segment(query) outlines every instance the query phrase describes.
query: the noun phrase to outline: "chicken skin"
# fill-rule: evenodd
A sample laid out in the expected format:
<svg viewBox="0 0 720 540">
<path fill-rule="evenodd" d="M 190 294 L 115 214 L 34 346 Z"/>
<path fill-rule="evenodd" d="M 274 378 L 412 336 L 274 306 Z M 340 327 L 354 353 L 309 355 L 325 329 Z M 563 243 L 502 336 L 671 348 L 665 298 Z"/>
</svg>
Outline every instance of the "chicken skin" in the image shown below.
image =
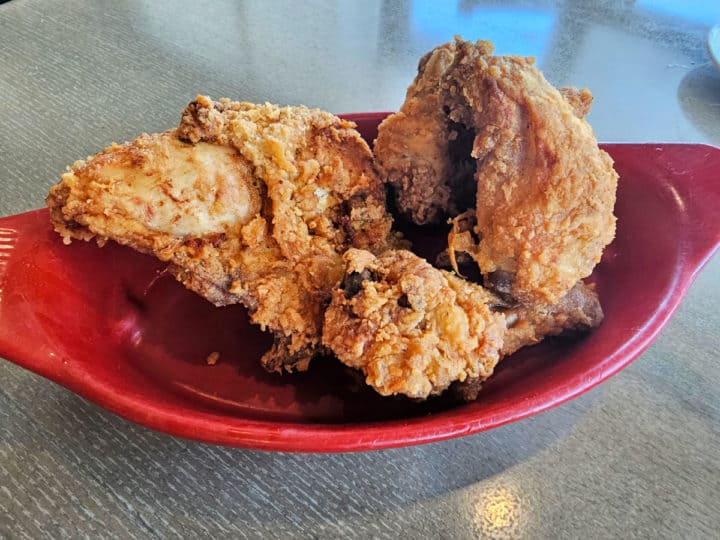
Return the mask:
<svg viewBox="0 0 720 540">
<path fill-rule="evenodd" d="M 390 215 L 386 212 L 384 188 L 373 167 L 371 152 L 351 123 L 324 112 L 303 107 L 279 107 L 222 100 L 216 103 L 201 95 L 185 109 L 179 128 L 164 133 L 142 136 L 129 143 L 109 147 L 86 161 L 77 161 L 51 190 L 47 200 L 55 230 L 67 241 L 96 239 L 100 245 L 110 239 L 164 260 L 179 281 L 218 306 L 242 302 L 248 308 L 253 322 L 275 334 L 274 346 L 261 360 L 269 371 L 305 370 L 311 358 L 321 349 L 322 317 L 332 289 L 343 277 L 342 253 L 351 247 L 381 250 L 392 240 Z"/>
</svg>

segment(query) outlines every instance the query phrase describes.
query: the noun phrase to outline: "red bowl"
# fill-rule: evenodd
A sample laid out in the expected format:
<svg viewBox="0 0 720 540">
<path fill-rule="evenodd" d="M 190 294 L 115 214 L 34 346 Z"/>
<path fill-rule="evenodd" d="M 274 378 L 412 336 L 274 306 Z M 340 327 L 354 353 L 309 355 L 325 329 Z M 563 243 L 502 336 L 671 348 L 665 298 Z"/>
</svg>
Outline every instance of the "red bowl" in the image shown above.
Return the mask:
<svg viewBox="0 0 720 540">
<path fill-rule="evenodd" d="M 243 307 L 215 308 L 162 273 L 163 264 L 115 243 L 99 249 L 94 243 L 75 242 L 66 247 L 51 229 L 46 209 L 0 219 L 0 355 L 64 386 L 120 416 L 167 433 L 196 440 L 241 447 L 290 451 L 356 451 L 423 443 L 479 432 L 544 411 L 584 392 L 621 370 L 648 347 L 672 316 L 697 273 L 720 244 L 720 150 L 708 146 L 681 144 L 614 144 L 602 146 L 614 157 L 620 177 L 617 206 L 618 234 L 593 274 L 607 318 L 598 330 L 578 340 L 553 339 L 505 358 L 474 403 L 459 405 L 441 397 L 420 404 L 399 398 L 381 398 L 332 359 L 317 359 L 306 374 L 277 376 L 262 371 L 258 359 L 270 344 L 269 338 L 249 324 Z M 373 140 L 384 113 L 350 114 L 367 140 Z M 428 257 L 442 241 L 443 231 L 413 232 Z M 206 356 L 220 352 L 218 365 L 208 366 Z"/>
</svg>

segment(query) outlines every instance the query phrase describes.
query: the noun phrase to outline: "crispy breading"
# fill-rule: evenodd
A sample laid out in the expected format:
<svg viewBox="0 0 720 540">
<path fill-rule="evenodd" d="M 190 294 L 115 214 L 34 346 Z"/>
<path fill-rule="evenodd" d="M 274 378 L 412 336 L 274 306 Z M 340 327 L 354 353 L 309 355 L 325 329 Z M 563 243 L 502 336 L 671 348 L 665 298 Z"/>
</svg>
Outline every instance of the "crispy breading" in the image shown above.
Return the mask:
<svg viewBox="0 0 720 540">
<path fill-rule="evenodd" d="M 446 116 L 441 107 L 439 90 L 442 78 L 454 59 L 456 43 L 452 42 L 431 50 L 419 62 L 418 75 L 408 89 L 405 101 L 398 112 L 387 117 L 380 125 L 373 149 L 380 174 L 395 190 L 398 210 L 416 223 L 421 224 L 436 222 L 448 212 L 453 212 L 463 178 L 467 173 L 460 165 L 449 158 L 450 130 Z"/>
<path fill-rule="evenodd" d="M 590 125 L 582 118 L 589 110 L 593 97 L 587 89 L 563 88 L 558 90 L 545 80 L 531 58 L 492 55 L 492 44 L 482 40 L 475 44 L 458 39 L 426 54 L 400 112 L 381 123 L 375 147 L 377 163 L 395 189 L 399 208 L 420 225 L 473 208 L 476 222 L 472 234 L 455 235 L 453 248 L 469 252 L 485 276 L 499 270 L 513 275 L 512 294 L 524 302 L 556 303 L 578 280 L 588 276 L 599 260 L 604 247 L 614 238 L 615 225 L 614 208 L 617 179 L 610 156 L 599 148 Z"/>
<path fill-rule="evenodd" d="M 558 90 L 561 95 L 571 106 L 575 115 L 579 118 L 584 118 L 590 111 L 592 105 L 593 99 L 592 93 L 587 88 L 565 87 L 558 88 Z"/>
<path fill-rule="evenodd" d="M 469 252 L 485 276 L 499 270 L 513 274 L 512 295 L 524 302 L 556 303 L 582 278 L 588 276 L 599 261 L 604 247 L 613 239 L 615 230 L 614 206 L 617 181 L 611 158 L 599 148 L 590 125 L 576 114 L 576 109 L 552 86 L 534 66 L 532 59 L 488 55 L 488 47 L 463 42 L 458 44 L 453 73 L 442 93 L 451 119 L 472 127 L 475 132 L 472 155 L 478 164 L 475 232 L 479 238 L 477 248 Z"/>
<path fill-rule="evenodd" d="M 342 253 L 349 247 L 383 250 L 390 238 L 391 218 L 386 211 L 383 185 L 373 168 L 371 152 L 351 123 L 324 112 L 303 107 L 281 107 L 224 101 L 216 102 L 200 95 L 185 111 L 178 129 L 155 135 L 144 135 L 127 144 L 113 145 L 86 161 L 77 161 L 50 192 L 47 201 L 55 228 L 66 240 L 95 238 L 102 245 L 108 238 L 168 261 L 170 271 L 185 285 L 217 305 L 241 302 L 249 308 L 253 322 L 276 334 L 275 346 L 261 360 L 270 371 L 303 370 L 319 349 L 324 308 L 330 298 L 330 289 L 341 279 L 343 271 Z"/>
<path fill-rule="evenodd" d="M 180 282 L 217 305 L 244 303 L 254 322 L 274 334 L 276 340 L 261 362 L 270 371 L 305 370 L 314 355 L 331 350 L 344 364 L 362 371 L 368 384 L 384 395 L 402 394 L 420 400 L 451 388 L 471 399 L 502 358 L 549 335 L 595 328 L 604 317 L 594 288 L 584 282 L 615 233 L 614 203 L 617 177 L 609 157 L 599 147 L 585 119 L 593 99 L 588 89 L 553 88 L 528 58 L 493 56 L 491 43 L 456 40 L 431 51 L 422 58 L 401 110 L 380 124 L 374 159 L 352 123 L 318 110 L 197 98 L 185 108 L 179 128 L 110 147 L 88 160 L 76 162 L 50 192 L 47 201 L 55 228 L 65 239 L 96 240 L 100 245 L 111 239 L 162 259 Z M 393 188 L 398 210 L 419 225 L 452 218 L 446 260 L 456 273 L 438 269 L 404 248 L 385 206 L 384 180 Z M 470 262 L 481 285 L 462 278 L 458 264 Z"/>
<path fill-rule="evenodd" d="M 476 388 L 478 382 L 490 377 L 498 360 L 524 346 L 535 344 L 547 335 L 556 335 L 569 330 L 586 330 L 596 326 L 602 321 L 602 311 L 595 291 L 580 282 L 557 304 L 531 307 L 510 303 L 481 286 L 459 278 L 453 273 L 437 269 L 421 258 L 406 250 L 389 250 L 377 256 L 365 250 L 350 249 L 344 256 L 346 265 L 344 281 L 333 291 L 331 303 L 325 314 L 323 342 L 344 364 L 362 371 L 367 383 L 383 395 L 401 394 L 413 398 L 423 399 L 442 392 L 453 383 L 466 381 L 469 387 Z"/>
<path fill-rule="evenodd" d="M 434 268 L 424 260 L 405 250 L 390 250 L 376 257 L 368 251 L 350 249 L 344 256 L 347 263 L 346 275 L 342 285 L 333 291 L 332 301 L 326 312 L 323 341 L 344 364 L 362 370 L 366 377 L 366 382 L 383 395 L 402 394 L 415 398 L 423 398 L 442 392 L 451 382 L 469 377 L 488 377 L 499 359 L 505 325 L 504 315 L 493 313 L 487 306 L 492 296 L 480 287 Z"/>
<path fill-rule="evenodd" d="M 587 332 L 600 325 L 604 317 L 599 298 L 594 286 L 578 281 L 557 303 L 553 304 L 536 303 L 531 305 L 513 304 L 504 311 L 508 329 L 503 343 L 502 352 L 503 356 L 509 355 L 524 347 L 538 343 L 548 336 L 580 334 Z"/>
</svg>

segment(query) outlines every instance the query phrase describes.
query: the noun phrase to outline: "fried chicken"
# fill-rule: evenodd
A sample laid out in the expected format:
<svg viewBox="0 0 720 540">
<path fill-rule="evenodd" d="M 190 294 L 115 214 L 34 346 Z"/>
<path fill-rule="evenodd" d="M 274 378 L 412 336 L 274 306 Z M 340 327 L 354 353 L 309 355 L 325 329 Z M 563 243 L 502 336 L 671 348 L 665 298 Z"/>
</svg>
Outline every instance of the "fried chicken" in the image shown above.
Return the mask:
<svg viewBox="0 0 720 540">
<path fill-rule="evenodd" d="M 325 314 L 323 341 L 344 364 L 362 370 L 366 377 L 366 382 L 383 395 L 402 394 L 415 398 L 424 398 L 442 392 L 451 382 L 469 377 L 488 377 L 499 359 L 505 325 L 505 317 L 491 311 L 488 305 L 494 297 L 482 288 L 434 268 L 421 258 L 405 250 L 390 250 L 376 258 L 371 252 L 351 249 L 344 255 L 347 265 L 345 277 L 341 285 L 333 291 L 332 301 Z"/>
<path fill-rule="evenodd" d="M 380 174 L 395 189 L 397 209 L 416 223 L 421 224 L 436 222 L 447 213 L 455 214 L 455 201 L 460 198 L 459 191 L 468 183 L 463 181 L 473 172 L 466 170 L 466 163 L 449 158 L 451 129 L 441 104 L 439 90 L 443 77 L 453 61 L 455 53 L 455 43 L 449 43 L 431 50 L 419 62 L 418 75 L 408 89 L 405 101 L 398 112 L 387 117 L 380 125 L 373 149 Z"/>
<path fill-rule="evenodd" d="M 595 328 L 603 318 L 596 290 L 583 282 L 614 235 L 613 209 L 617 179 L 610 158 L 600 150 L 585 117 L 593 100 L 587 89 L 553 88 L 527 58 L 493 56 L 490 42 L 471 43 L 457 40 L 434 49 L 422 58 L 402 109 L 380 124 L 374 157 L 351 123 L 319 110 L 196 98 L 184 111 L 179 128 L 112 147 L 72 166 L 46 198 L 54 226 L 66 241 L 95 239 L 102 246 L 108 238 L 159 258 L 179 281 L 218 306 L 240 302 L 248 308 L 252 321 L 275 335 L 274 344 L 261 360 L 268 371 L 304 371 L 315 354 L 332 351 L 342 363 L 362 371 L 368 383 L 381 394 L 423 399 L 450 389 L 471 399 L 502 358 L 549 335 Z M 418 225 L 452 218 L 446 260 L 455 273 L 437 268 L 403 248 L 385 205 L 385 182 L 393 189 L 398 210 Z M 458 262 L 471 262 L 483 285 L 462 278 Z"/>
<path fill-rule="evenodd" d="M 617 181 L 611 158 L 600 149 L 588 123 L 576 115 L 582 111 L 582 101 L 572 97 L 575 108 L 550 85 L 528 59 L 490 56 L 488 47 L 464 42 L 458 48 L 453 80 L 444 92 L 451 119 L 473 127 L 475 134 L 472 155 L 478 161 L 475 233 L 481 238 L 476 249 L 469 251 L 485 276 L 497 271 L 508 272 L 514 276 L 511 288 L 513 296 L 524 302 L 557 303 L 580 278 L 588 276 L 599 261 L 604 247 L 614 238 L 615 222 L 613 211 Z"/>
<path fill-rule="evenodd" d="M 481 41 L 476 44 L 459 40 L 433 50 L 426 58 L 442 57 L 441 68 L 429 72 L 424 62 L 399 114 L 390 116 L 380 127 L 374 151 L 380 168 L 387 175 L 396 192 L 398 204 L 416 223 L 428 223 L 444 215 L 452 217 L 470 207 L 475 224 L 473 230 L 454 235 L 449 248 L 470 253 L 486 278 L 498 270 L 511 276 L 512 296 L 525 303 L 556 303 L 581 279 L 589 275 L 599 260 L 603 249 L 614 237 L 615 223 L 613 212 L 617 179 L 610 157 L 599 148 L 590 126 L 582 117 L 588 112 L 592 99 L 590 91 L 570 88 L 556 90 L 533 65 L 533 59 L 492 55 L 492 44 Z M 426 123 L 429 131 L 420 138 L 417 126 Z M 416 104 L 423 96 L 426 106 Z"/>
<path fill-rule="evenodd" d="M 548 336 L 568 335 L 578 335 L 589 331 L 599 326 L 604 317 L 600 302 L 594 287 L 579 280 L 557 303 L 551 304 L 536 303 L 531 305 L 519 304 L 506 304 L 504 310 L 508 330 L 505 335 L 501 352 L 503 356 L 507 356 L 524 347 L 536 344 Z"/>
<path fill-rule="evenodd" d="M 108 238 L 169 262 L 169 270 L 187 287 L 219 306 L 241 302 L 248 308 L 253 322 L 275 334 L 274 345 L 261 361 L 271 371 L 304 370 L 320 348 L 323 314 L 333 287 L 342 279 L 344 265 L 340 254 L 352 247 L 380 250 L 392 241 L 390 215 L 386 212 L 384 188 L 373 167 L 371 152 L 351 123 L 314 109 L 219 101 L 200 96 L 185 109 L 179 128 L 164 133 L 142 136 L 129 143 L 109 147 L 86 161 L 77 161 L 50 192 L 47 201 L 55 229 L 67 241 L 96 239 L 101 246 Z"/>
<path fill-rule="evenodd" d="M 462 279 L 450 272 L 437 269 L 419 257 L 406 250 L 388 250 L 377 257 L 365 250 L 350 249 L 344 256 L 346 267 L 344 281 L 333 291 L 332 300 L 325 314 L 323 342 L 343 363 L 364 373 L 367 383 L 383 395 L 401 394 L 412 398 L 423 399 L 442 392 L 455 382 L 465 382 L 476 396 L 477 383 L 488 378 L 501 358 L 524 346 L 536 343 L 546 335 L 554 335 L 569 330 L 580 330 L 597 326 L 602 319 L 602 312 L 595 292 L 581 283 L 558 304 L 540 308 L 509 304 L 499 296 L 478 285 Z"/>
<path fill-rule="evenodd" d="M 501 359 L 524 347 L 536 344 L 548 336 L 556 336 L 561 335 L 565 337 L 581 335 L 599 326 L 604 317 L 597 293 L 594 288 L 580 280 L 558 303 L 550 305 L 546 304 L 535 304 L 530 306 L 519 304 L 506 308 L 505 312 L 507 329 L 505 333 L 501 353 Z M 449 394 L 457 401 L 475 401 L 478 397 L 485 378 L 473 377 L 454 382 L 448 389 Z"/>
</svg>

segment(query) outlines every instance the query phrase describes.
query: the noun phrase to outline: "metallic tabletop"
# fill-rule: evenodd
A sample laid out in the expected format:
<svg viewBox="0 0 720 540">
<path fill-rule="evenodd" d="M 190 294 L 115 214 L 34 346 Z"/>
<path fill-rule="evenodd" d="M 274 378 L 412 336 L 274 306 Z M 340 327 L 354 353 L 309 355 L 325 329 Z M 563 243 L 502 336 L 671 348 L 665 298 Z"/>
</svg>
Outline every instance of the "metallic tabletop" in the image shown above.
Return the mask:
<svg viewBox="0 0 720 540">
<path fill-rule="evenodd" d="M 623 372 L 579 398 L 543 414 L 484 433 L 428 445 L 357 454 L 309 455 L 245 451 L 195 443 L 160 434 L 120 419 L 60 387 L 4 361 L 0 362 L 0 538 L 176 538 L 403 537 L 476 538 L 716 537 L 720 528 L 720 309 L 720 258 L 714 259 L 699 276 L 675 317 L 654 345 Z M 596 98 L 589 119 L 600 141 L 720 143 L 720 75 L 708 56 L 705 41 L 709 29 L 720 21 L 720 3 L 640 0 L 507 2 L 414 0 L 350 2 L 149 1 L 15 0 L 0 5 L 0 216 L 41 207 L 47 191 L 67 165 L 112 143 L 175 126 L 182 108 L 199 93 L 249 101 L 310 105 L 334 112 L 397 110 L 422 53 L 456 35 L 494 40 L 498 52 L 533 55 L 551 83 L 589 87 Z"/>
</svg>

